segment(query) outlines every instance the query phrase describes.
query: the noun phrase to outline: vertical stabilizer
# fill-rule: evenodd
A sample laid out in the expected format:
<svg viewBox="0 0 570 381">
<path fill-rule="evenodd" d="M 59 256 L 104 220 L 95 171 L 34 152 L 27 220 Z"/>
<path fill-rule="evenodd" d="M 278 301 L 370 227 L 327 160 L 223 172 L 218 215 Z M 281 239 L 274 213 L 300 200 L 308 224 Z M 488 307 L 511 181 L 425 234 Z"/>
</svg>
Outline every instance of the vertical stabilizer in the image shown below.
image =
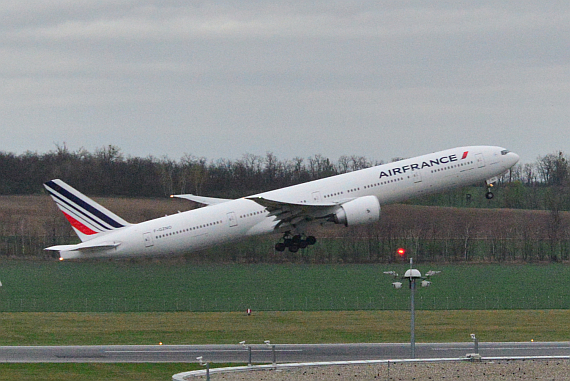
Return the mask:
<svg viewBox="0 0 570 381">
<path fill-rule="evenodd" d="M 122 228 L 130 224 L 104 207 L 84 195 L 59 179 L 47 181 L 44 185 L 46 189 L 66 218 L 70 223 L 82 242 L 92 239 L 101 234 L 104 234 L 113 230 Z"/>
</svg>

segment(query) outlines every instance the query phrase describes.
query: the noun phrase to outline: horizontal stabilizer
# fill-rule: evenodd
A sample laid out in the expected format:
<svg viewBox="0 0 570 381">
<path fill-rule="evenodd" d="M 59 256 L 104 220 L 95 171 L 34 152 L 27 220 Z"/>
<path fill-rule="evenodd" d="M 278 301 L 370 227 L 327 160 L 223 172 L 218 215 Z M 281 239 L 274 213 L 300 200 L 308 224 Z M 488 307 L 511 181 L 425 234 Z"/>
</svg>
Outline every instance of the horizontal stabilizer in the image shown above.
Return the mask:
<svg viewBox="0 0 570 381">
<path fill-rule="evenodd" d="M 100 252 L 104 252 L 108 250 L 113 249 L 117 247 L 122 243 L 118 242 L 104 242 L 95 244 L 91 244 L 87 242 L 74 245 L 59 245 L 46 248 L 44 250 L 50 251 L 54 251 L 59 252 L 60 260 L 72 259 L 89 258 L 96 254 Z"/>
<path fill-rule="evenodd" d="M 105 250 L 115 248 L 119 246 L 121 242 L 113 242 L 105 243 L 91 244 L 87 243 L 78 244 L 74 245 L 61 245 L 53 246 L 43 249 L 49 251 L 94 251 Z"/>
<path fill-rule="evenodd" d="M 186 199 L 195 202 L 206 205 L 214 205 L 224 203 L 233 200 L 229 199 L 217 198 L 209 197 L 197 196 L 190 194 L 183 194 L 179 195 L 171 195 L 171 197 Z"/>
</svg>

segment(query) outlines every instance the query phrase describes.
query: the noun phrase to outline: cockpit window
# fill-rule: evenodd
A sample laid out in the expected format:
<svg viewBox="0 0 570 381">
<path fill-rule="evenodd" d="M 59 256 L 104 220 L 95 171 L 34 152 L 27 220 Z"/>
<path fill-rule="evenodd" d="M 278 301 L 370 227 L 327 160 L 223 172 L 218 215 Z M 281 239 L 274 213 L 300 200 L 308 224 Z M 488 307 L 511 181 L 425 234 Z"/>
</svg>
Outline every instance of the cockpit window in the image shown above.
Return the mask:
<svg viewBox="0 0 570 381">
<path fill-rule="evenodd" d="M 504 149 L 506 150 L 502 150 L 501 153 L 501 155 L 505 155 L 509 153 L 511 151 Z"/>
</svg>

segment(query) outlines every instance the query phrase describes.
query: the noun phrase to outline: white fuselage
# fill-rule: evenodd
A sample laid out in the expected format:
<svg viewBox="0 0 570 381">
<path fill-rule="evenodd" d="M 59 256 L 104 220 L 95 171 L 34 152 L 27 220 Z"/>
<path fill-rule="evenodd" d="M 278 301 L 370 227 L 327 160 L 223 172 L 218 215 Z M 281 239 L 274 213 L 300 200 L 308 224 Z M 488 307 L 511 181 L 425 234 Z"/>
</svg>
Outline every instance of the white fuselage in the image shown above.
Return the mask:
<svg viewBox="0 0 570 381">
<path fill-rule="evenodd" d="M 500 147 L 486 146 L 471 146 L 456 148 L 309 182 L 255 195 L 266 199 L 295 204 L 338 204 L 364 196 L 376 196 L 381 204 L 397 202 L 422 195 L 468 185 L 495 177 L 505 172 L 518 161 L 518 156 Z M 61 253 L 61 258 L 132 256 L 174 254 L 193 251 L 255 235 L 278 232 L 276 219 L 263 206 L 249 199 L 241 198 L 128 226 L 88 241 L 115 242 L 118 246 L 105 250 L 91 253 L 70 251 Z"/>
</svg>

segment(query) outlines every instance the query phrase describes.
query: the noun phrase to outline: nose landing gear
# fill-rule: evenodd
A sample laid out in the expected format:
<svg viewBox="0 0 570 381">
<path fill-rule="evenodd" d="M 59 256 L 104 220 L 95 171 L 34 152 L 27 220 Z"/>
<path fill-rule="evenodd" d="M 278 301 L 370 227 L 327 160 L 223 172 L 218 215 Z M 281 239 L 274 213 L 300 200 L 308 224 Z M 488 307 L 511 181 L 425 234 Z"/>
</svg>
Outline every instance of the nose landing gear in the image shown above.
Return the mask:
<svg viewBox="0 0 570 381">
<path fill-rule="evenodd" d="M 492 184 L 491 184 L 489 185 L 488 186 L 487 191 L 485 195 L 485 197 L 489 200 L 493 199 L 494 197 L 494 193 L 492 191 Z"/>
<path fill-rule="evenodd" d="M 489 200 L 493 199 L 494 197 L 494 193 L 492 192 L 492 188 L 497 181 L 498 181 L 497 177 L 493 177 L 493 178 L 486 180 L 487 187 L 487 191 L 485 195 L 485 197 Z"/>
<path fill-rule="evenodd" d="M 311 245 L 313 245 L 316 243 L 316 239 L 314 236 L 310 236 L 304 237 L 304 235 L 295 235 L 293 236 L 288 232 L 283 235 L 282 241 L 278 242 L 275 246 L 275 250 L 282 253 L 286 249 L 293 253 L 297 252 L 300 249 L 304 249 Z"/>
</svg>

